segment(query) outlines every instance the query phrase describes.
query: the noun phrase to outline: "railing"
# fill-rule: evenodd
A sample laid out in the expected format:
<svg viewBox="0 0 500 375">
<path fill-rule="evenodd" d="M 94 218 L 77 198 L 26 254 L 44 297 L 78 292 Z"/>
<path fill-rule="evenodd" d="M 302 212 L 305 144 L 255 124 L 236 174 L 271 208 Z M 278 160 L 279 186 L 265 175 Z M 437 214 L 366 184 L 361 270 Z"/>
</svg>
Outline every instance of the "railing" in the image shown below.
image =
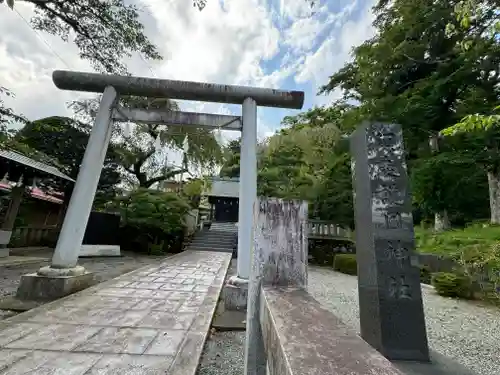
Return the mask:
<svg viewBox="0 0 500 375">
<path fill-rule="evenodd" d="M 287 202 L 275 199 L 259 200 L 255 213 L 255 226 L 256 230 L 254 243 L 252 275 L 249 287 L 247 325 L 247 343 L 245 363 L 245 375 L 255 374 L 264 375 L 334 374 L 339 375 L 368 374 L 401 375 L 394 365 L 381 354 L 345 325 L 332 313 L 321 306 L 307 291 L 307 240 L 304 235 L 305 230 L 297 231 L 297 228 L 305 228 L 307 219 L 307 203 Z"/>
<path fill-rule="evenodd" d="M 55 226 L 49 226 L 33 227 L 27 226 L 29 227 L 18 227 L 14 228 L 9 245 L 9 247 L 17 247 L 40 246 L 46 245 L 56 241 L 58 234 L 59 229 Z"/>
<path fill-rule="evenodd" d="M 351 229 L 346 229 L 328 221 L 316 220 L 309 220 L 308 225 L 308 237 L 312 239 L 317 238 L 333 238 L 348 239 L 352 237 Z"/>
</svg>

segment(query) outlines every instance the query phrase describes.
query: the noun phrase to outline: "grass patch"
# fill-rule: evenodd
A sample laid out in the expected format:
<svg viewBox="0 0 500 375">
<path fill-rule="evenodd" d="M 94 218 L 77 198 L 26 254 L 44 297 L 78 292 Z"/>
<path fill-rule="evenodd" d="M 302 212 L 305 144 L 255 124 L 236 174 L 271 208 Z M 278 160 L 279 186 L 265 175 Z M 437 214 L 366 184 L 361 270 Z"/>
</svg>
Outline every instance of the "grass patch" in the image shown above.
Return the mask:
<svg viewBox="0 0 500 375">
<path fill-rule="evenodd" d="M 440 295 L 453 297 L 466 298 L 473 296 L 496 304 L 500 304 L 500 225 L 472 224 L 463 229 L 455 229 L 444 232 L 437 233 L 431 230 L 425 230 L 421 228 L 415 228 L 416 250 L 422 254 L 433 254 L 452 259 L 457 265 L 452 272 L 432 274 L 432 283 Z"/>
<path fill-rule="evenodd" d="M 480 247 L 488 248 L 500 241 L 500 226 L 494 226 L 479 224 L 474 224 L 462 229 L 453 229 L 448 231 L 437 233 L 432 230 L 415 227 L 416 250 L 420 253 L 428 253 L 446 256 L 453 256 L 469 247 Z"/>
</svg>

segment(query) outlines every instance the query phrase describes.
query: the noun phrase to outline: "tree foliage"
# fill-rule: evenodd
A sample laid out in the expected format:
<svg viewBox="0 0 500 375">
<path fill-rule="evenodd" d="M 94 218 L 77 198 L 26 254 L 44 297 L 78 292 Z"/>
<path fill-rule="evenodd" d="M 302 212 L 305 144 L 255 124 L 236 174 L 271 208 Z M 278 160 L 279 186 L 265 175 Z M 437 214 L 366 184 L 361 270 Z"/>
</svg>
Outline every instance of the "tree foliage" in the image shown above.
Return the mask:
<svg viewBox="0 0 500 375">
<path fill-rule="evenodd" d="M 424 218 L 432 217 L 433 213 L 442 211 L 446 209 L 451 222 L 457 224 L 464 224 L 479 218 L 488 217 L 488 187 L 486 175 L 476 164 L 473 160 L 464 155 L 451 151 L 447 151 L 436 155 L 431 155 L 414 160 L 411 164 L 410 177 L 413 200 L 415 207 L 419 208 L 420 212 Z"/>
<path fill-rule="evenodd" d="M 295 116 L 286 117 L 283 121 L 285 128 L 279 131 L 259 147 L 258 158 L 258 195 L 289 199 L 302 199 L 310 202 L 310 218 L 331 220 L 340 225 L 353 226 L 352 189 L 350 166 L 350 157 L 345 146 L 345 140 L 341 129 L 349 126 L 350 107 L 341 101 L 330 108 L 318 107 Z M 239 177 L 239 139 L 230 143 L 225 151 L 225 158 L 220 173 L 220 177 Z"/>
<path fill-rule="evenodd" d="M 345 99 L 356 102 L 358 106 L 353 112 L 354 120 L 372 120 L 394 122 L 402 124 L 412 179 L 412 186 L 417 206 L 429 215 L 431 210 L 468 210 L 467 218 L 473 210 L 464 206 L 468 200 L 462 189 L 478 181 L 480 188 L 472 190 L 483 195 L 485 191 L 485 177 L 478 174 L 477 163 L 485 164 L 493 158 L 493 149 L 484 145 L 492 141 L 491 132 L 485 137 L 462 136 L 443 140 L 440 151 L 445 155 L 432 155 L 429 148 L 429 138 L 436 139 L 440 132 L 460 122 L 472 125 L 468 120 L 486 117 L 491 124 L 491 109 L 499 104 L 500 46 L 498 35 L 498 2 L 486 0 L 439 0 L 431 2 L 424 0 L 380 0 L 374 8 L 376 35 L 353 50 L 353 60 L 331 76 L 320 92 L 327 93 L 341 88 Z M 476 197 L 478 202 L 485 202 L 480 198 Z"/>
<path fill-rule="evenodd" d="M 27 123 L 15 136 L 18 147 L 26 147 L 48 156 L 51 160 L 40 160 L 50 164 L 54 164 L 64 173 L 76 180 L 88 141 L 90 131 L 91 127 L 88 124 L 65 117 L 50 117 Z M 120 178 L 118 171 L 117 156 L 112 144 L 108 150 L 99 182 L 97 193 L 97 205 L 114 197 Z M 68 200 L 72 190 L 73 183 L 64 183 L 65 195 L 65 199 Z"/>
<path fill-rule="evenodd" d="M 289 199 L 303 199 L 310 202 L 310 218 L 336 221 L 339 225 L 352 226 L 353 221 L 352 200 L 352 187 L 350 167 L 350 157 L 345 146 L 345 142 L 341 128 L 346 128 L 350 114 L 349 107 L 345 103 L 339 102 L 328 108 L 322 107 L 314 108 L 296 117 L 289 117 L 284 120 L 284 124 L 293 124 L 282 130 L 269 139 L 260 156 L 259 163 L 258 189 L 260 194 Z"/>
<path fill-rule="evenodd" d="M 60 37 L 63 41 L 74 43 L 78 49 L 80 58 L 89 61 L 96 71 L 108 73 L 127 73 L 125 60 L 135 52 L 147 59 L 158 60 L 163 59 L 156 47 L 145 34 L 143 25 L 140 20 L 141 9 L 136 5 L 122 0 L 23 0 L 24 2 L 34 4 L 34 14 L 31 20 L 31 26 L 36 30 Z M 22 120 L 22 116 L 16 115 L 11 109 L 4 106 L 2 95 L 9 95 L 9 90 L 0 86 L 0 127 L 5 119 Z M 15 5 L 14 0 L 8 0 L 7 5 L 12 9 Z M 194 0 L 199 3 L 204 1 Z"/>
<path fill-rule="evenodd" d="M 11 91 L 4 87 L 0 86 L 0 142 L 8 138 L 8 125 L 14 122 L 19 122 L 23 123 L 27 120 L 22 116 L 15 114 L 13 110 L 5 105 L 4 97 L 14 97 L 14 95 Z"/>
<path fill-rule="evenodd" d="M 230 141 L 226 147 L 225 145 L 222 155 L 223 164 L 219 173 L 220 177 L 232 178 L 236 178 L 240 176 L 240 156 L 241 140 L 239 137 L 238 139 Z"/>
<path fill-rule="evenodd" d="M 157 228 L 166 233 L 178 231 L 183 228 L 184 215 L 190 210 L 189 204 L 177 194 L 172 193 L 140 188 L 132 191 L 127 195 L 119 197 L 116 199 L 112 206 L 120 212 L 122 220 L 124 224 L 133 226 Z"/>
<path fill-rule="evenodd" d="M 500 49 L 498 40 L 482 32 L 484 25 L 495 18 L 494 14 L 489 13 L 483 18 L 463 28 L 454 9 L 459 1 L 440 0 L 432 2 L 424 0 L 397 0 L 393 2 L 380 1 L 374 9 L 376 16 L 375 24 L 377 35 L 354 49 L 353 60 L 330 77 L 330 81 L 323 87 L 322 92 L 329 92 L 337 88 L 342 89 L 346 98 L 358 101 L 363 118 L 398 122 L 403 126 L 411 157 L 415 157 L 419 148 L 426 146 L 428 137 L 457 122 L 470 112 L 472 106 L 482 111 L 489 110 L 498 100 Z M 474 40 L 469 49 L 461 48 L 464 40 Z M 453 26 L 454 33 L 447 32 Z"/>
<path fill-rule="evenodd" d="M 171 179 L 177 175 L 189 172 L 188 163 L 205 166 L 214 166 L 221 158 L 221 150 L 213 133 L 205 129 L 174 125 L 165 126 L 161 124 L 136 124 L 131 122 L 123 126 L 115 124 L 112 140 L 125 180 L 129 181 L 131 185 L 148 188 L 160 182 Z M 177 103 L 165 98 L 147 98 L 130 96 L 120 98 L 120 106 L 127 108 L 152 109 L 166 111 L 178 110 Z M 70 106 L 74 110 L 76 115 L 81 117 L 87 121 L 94 121 L 99 105 L 99 98 L 74 101 Z M 180 166 L 169 164 L 167 159 L 165 148 L 182 150 L 186 136 L 189 148 L 184 161 Z M 128 127 L 130 131 L 124 131 Z"/>
<path fill-rule="evenodd" d="M 34 15 L 31 20 L 31 24 L 34 29 L 60 37 L 63 41 L 71 41 L 78 47 L 80 57 L 90 62 L 96 70 L 111 73 L 123 73 L 127 70 L 123 60 L 136 51 L 146 58 L 156 60 L 161 59 L 161 55 L 145 34 L 143 25 L 139 19 L 140 11 L 139 6 L 120 0 L 83 0 L 79 1 L 61 0 L 23 0 L 34 5 Z"/>
</svg>

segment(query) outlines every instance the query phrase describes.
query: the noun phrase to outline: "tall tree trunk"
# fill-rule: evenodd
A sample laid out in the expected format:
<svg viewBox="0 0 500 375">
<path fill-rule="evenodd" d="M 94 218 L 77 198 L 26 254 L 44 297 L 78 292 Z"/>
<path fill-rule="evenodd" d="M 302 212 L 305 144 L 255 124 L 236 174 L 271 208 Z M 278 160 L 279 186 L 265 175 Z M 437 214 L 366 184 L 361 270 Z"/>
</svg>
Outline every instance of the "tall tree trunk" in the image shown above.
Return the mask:
<svg viewBox="0 0 500 375">
<path fill-rule="evenodd" d="M 445 231 L 451 228 L 451 225 L 449 219 L 448 214 L 446 209 L 439 212 L 435 212 L 434 217 L 434 230 L 438 232 Z M 439 134 L 434 134 L 429 139 L 429 143 L 430 149 L 433 154 L 437 154 L 439 151 Z"/>
<path fill-rule="evenodd" d="M 488 178 L 489 191 L 490 209 L 490 222 L 493 224 L 500 224 L 500 172 L 489 171 L 487 174 Z"/>
<path fill-rule="evenodd" d="M 435 231 L 439 232 L 447 230 L 451 228 L 451 225 L 449 219 L 448 214 L 446 210 L 443 210 L 443 211 L 435 213 L 434 228 Z"/>
</svg>

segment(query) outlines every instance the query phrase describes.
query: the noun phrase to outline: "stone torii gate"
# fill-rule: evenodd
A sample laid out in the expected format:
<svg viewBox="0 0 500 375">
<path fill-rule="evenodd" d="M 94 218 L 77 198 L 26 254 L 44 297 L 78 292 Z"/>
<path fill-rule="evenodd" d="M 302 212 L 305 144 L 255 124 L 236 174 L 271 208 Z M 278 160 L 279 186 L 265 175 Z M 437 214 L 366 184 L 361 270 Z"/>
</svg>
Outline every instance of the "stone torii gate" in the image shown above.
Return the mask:
<svg viewBox="0 0 500 375">
<path fill-rule="evenodd" d="M 212 128 L 214 129 L 237 130 L 242 131 L 240 170 L 237 278 L 236 284 L 247 284 L 250 275 L 253 234 L 253 205 L 256 199 L 257 183 L 257 165 L 256 154 L 257 132 L 257 106 L 261 106 L 296 109 L 302 109 L 305 93 L 297 91 L 283 91 L 272 89 L 147 78 L 65 71 L 54 71 L 53 80 L 58 89 L 88 92 L 103 93 L 100 105 L 84 156 L 53 257 L 50 265 L 42 268 L 35 274 L 22 276 L 20 290 L 43 290 L 42 284 L 34 287 L 33 283 L 49 283 L 53 286 L 59 283 L 60 287 L 51 290 L 60 290 L 62 295 L 71 293 L 86 283 L 85 279 L 88 274 L 83 267 L 77 265 L 81 245 L 90 213 L 106 153 L 111 136 L 113 121 L 127 121 Z M 166 111 L 120 108 L 117 103 L 118 95 L 150 97 L 225 103 L 242 105 L 242 116 L 235 116 L 175 111 Z M 39 298 L 48 296 L 34 295 L 29 297 Z"/>
</svg>

